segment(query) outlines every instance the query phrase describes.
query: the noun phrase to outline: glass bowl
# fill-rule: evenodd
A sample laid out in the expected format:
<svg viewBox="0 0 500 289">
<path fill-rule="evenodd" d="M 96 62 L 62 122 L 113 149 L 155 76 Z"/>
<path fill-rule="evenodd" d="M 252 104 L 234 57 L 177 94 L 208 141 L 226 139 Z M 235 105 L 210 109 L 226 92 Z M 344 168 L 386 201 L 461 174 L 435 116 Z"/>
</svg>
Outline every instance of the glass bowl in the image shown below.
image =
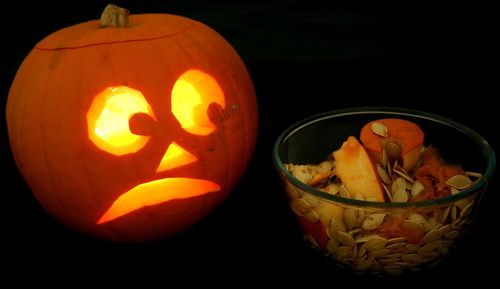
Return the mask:
<svg viewBox="0 0 500 289">
<path fill-rule="evenodd" d="M 290 206 L 300 225 L 305 239 L 308 244 L 339 266 L 357 272 L 398 275 L 411 271 L 416 272 L 440 262 L 457 247 L 470 225 L 479 206 L 481 197 L 493 175 L 495 168 L 495 154 L 485 139 L 474 131 L 461 124 L 438 115 L 407 109 L 374 107 L 376 108 L 356 108 L 333 111 L 313 116 L 293 125 L 281 134 L 275 144 L 273 151 L 273 160 L 285 189 Z M 318 164 L 326 160 L 333 151 L 339 149 L 348 136 L 356 136 L 359 140 L 359 134 L 363 126 L 370 121 L 384 118 L 398 118 L 408 120 L 418 125 L 425 134 L 424 146 L 431 145 L 438 149 L 442 158 L 448 162 L 460 164 L 465 171 L 473 171 L 481 174 L 469 188 L 443 198 L 413 202 L 384 202 L 368 201 L 360 197 L 321 190 L 302 182 L 291 173 L 295 165 Z"/>
</svg>

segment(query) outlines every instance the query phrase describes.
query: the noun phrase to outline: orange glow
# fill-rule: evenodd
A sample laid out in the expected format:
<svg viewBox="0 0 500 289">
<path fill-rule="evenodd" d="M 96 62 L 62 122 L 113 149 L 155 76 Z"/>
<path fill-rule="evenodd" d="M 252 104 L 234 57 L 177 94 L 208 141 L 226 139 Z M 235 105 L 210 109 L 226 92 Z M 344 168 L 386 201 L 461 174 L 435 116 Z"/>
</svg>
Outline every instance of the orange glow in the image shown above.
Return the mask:
<svg viewBox="0 0 500 289">
<path fill-rule="evenodd" d="M 181 199 L 193 197 L 213 192 L 219 191 L 221 187 L 216 183 L 209 181 L 200 179 L 178 178 L 165 178 L 141 184 L 135 187 L 121 195 L 101 217 L 97 222 L 98 225 L 108 222 L 144 207 L 156 205 L 165 202 L 176 199 Z"/>
<path fill-rule="evenodd" d="M 171 101 L 172 112 L 180 123 L 183 129 L 190 133 L 198 135 L 207 135 L 211 133 L 216 129 L 216 125 L 211 122 L 207 114 L 208 106 L 212 103 L 216 103 L 225 108 L 224 93 L 214 78 L 208 74 L 198 70 L 189 70 L 180 76 L 176 82 L 172 90 Z"/>
<path fill-rule="evenodd" d="M 160 172 L 192 163 L 198 160 L 196 157 L 185 150 L 175 142 L 172 142 L 169 146 L 160 163 L 156 171 L 156 172 Z"/>
<path fill-rule="evenodd" d="M 87 114 L 88 134 L 90 139 L 96 146 L 105 151 L 118 156 L 135 152 L 142 148 L 149 139 L 149 136 L 142 136 L 131 133 L 129 126 L 129 119 L 136 113 L 144 113 L 148 114 L 154 118 L 152 109 L 140 91 L 124 86 L 117 87 L 109 87 L 95 97 Z"/>
</svg>

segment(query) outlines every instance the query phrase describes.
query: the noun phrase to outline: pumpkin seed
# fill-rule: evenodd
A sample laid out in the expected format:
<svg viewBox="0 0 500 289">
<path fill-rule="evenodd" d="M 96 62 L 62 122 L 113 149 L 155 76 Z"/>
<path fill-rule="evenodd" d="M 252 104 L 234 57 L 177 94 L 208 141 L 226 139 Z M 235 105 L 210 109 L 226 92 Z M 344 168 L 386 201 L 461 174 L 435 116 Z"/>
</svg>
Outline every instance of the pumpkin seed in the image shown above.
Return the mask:
<svg viewBox="0 0 500 289">
<path fill-rule="evenodd" d="M 402 188 L 398 190 L 394 192 L 393 191 L 392 201 L 395 202 L 407 202 L 408 200 L 408 195 L 405 188 Z"/>
<path fill-rule="evenodd" d="M 322 161 L 318 166 L 318 171 L 323 172 L 327 172 L 331 173 L 333 170 L 334 166 L 334 162 L 330 161 Z"/>
<path fill-rule="evenodd" d="M 461 212 L 460 215 L 460 219 L 463 219 L 467 217 L 472 211 L 473 206 L 473 202 L 469 203 Z"/>
<path fill-rule="evenodd" d="M 438 247 L 437 249 L 436 247 L 436 252 L 437 252 L 442 255 L 443 255 L 443 256 L 448 254 L 449 252 L 449 248 L 447 247 Z"/>
<path fill-rule="evenodd" d="M 398 261 L 400 260 L 398 259 L 404 255 L 406 254 L 403 253 L 392 253 L 394 254 L 389 254 L 384 256 L 384 258 L 396 259 Z"/>
<path fill-rule="evenodd" d="M 340 245 L 337 240 L 331 239 L 328 242 L 326 247 L 329 252 L 333 254 L 335 254 L 338 247 L 340 247 Z"/>
<path fill-rule="evenodd" d="M 387 245 L 386 248 L 394 250 L 394 252 L 401 252 L 405 250 L 404 248 L 407 243 L 406 242 L 402 242 L 400 243 L 396 243 Z"/>
<path fill-rule="evenodd" d="M 362 247 L 361 246 L 358 250 L 358 257 L 361 258 L 365 257 L 366 255 L 366 249 Z"/>
<path fill-rule="evenodd" d="M 410 252 L 414 252 L 419 251 L 417 250 L 421 247 L 419 245 L 413 244 L 406 244 L 405 248 L 408 252 L 412 253 Z"/>
<path fill-rule="evenodd" d="M 331 175 L 330 172 L 318 172 L 314 174 L 313 173 L 310 179 L 308 180 L 307 184 L 309 184 L 311 186 L 315 186 L 324 182 L 328 180 L 328 179 Z"/>
<path fill-rule="evenodd" d="M 354 247 L 356 244 L 356 243 L 352 237 L 352 236 L 344 232 L 338 231 L 337 234 L 337 240 L 338 240 L 340 244 L 350 247 Z"/>
<path fill-rule="evenodd" d="M 457 230 L 453 230 L 443 235 L 443 238 L 447 240 L 454 240 L 460 236 L 460 232 Z"/>
<path fill-rule="evenodd" d="M 476 178 L 481 178 L 482 176 L 482 174 L 474 172 L 467 171 L 465 172 L 466 176 L 468 176 Z"/>
<path fill-rule="evenodd" d="M 423 243 L 426 243 L 437 240 L 441 238 L 442 234 L 441 230 L 438 228 L 434 228 L 425 235 L 422 240 Z"/>
<path fill-rule="evenodd" d="M 363 222 L 362 227 L 363 229 L 368 230 L 373 230 L 379 227 L 382 223 L 386 215 L 387 214 L 381 213 L 373 213 L 375 214 L 368 215 Z"/>
<path fill-rule="evenodd" d="M 371 125 L 371 129 L 374 134 L 375 132 L 375 134 L 383 137 L 387 137 L 388 135 L 388 131 L 387 127 L 383 124 L 378 122 L 373 122 Z"/>
<path fill-rule="evenodd" d="M 400 267 L 395 266 L 397 267 L 391 268 L 384 268 L 384 271 L 388 274 L 394 276 L 399 276 L 403 274 L 403 272 L 400 268 Z"/>
<path fill-rule="evenodd" d="M 399 257 L 395 258 L 388 257 L 391 255 L 384 255 L 386 256 L 382 256 L 384 257 L 379 259 L 379 260 L 382 264 L 386 265 L 390 265 L 400 261 Z"/>
<path fill-rule="evenodd" d="M 346 198 L 350 198 L 350 196 L 349 192 L 345 186 L 344 185 L 340 185 L 339 190 L 339 195 L 342 197 Z"/>
<path fill-rule="evenodd" d="M 420 223 L 414 221 L 408 220 L 404 220 L 402 224 L 401 223 L 402 228 L 415 231 L 423 231 L 425 230 L 424 226 Z"/>
<path fill-rule="evenodd" d="M 373 238 L 377 238 L 380 236 L 376 234 L 369 234 L 371 235 L 367 235 L 361 236 L 356 238 L 355 241 L 357 243 L 364 243 Z"/>
<path fill-rule="evenodd" d="M 304 194 L 302 197 L 302 198 L 309 206 L 314 208 L 315 207 L 319 204 L 319 200 L 315 197 L 309 194 Z"/>
<path fill-rule="evenodd" d="M 440 257 L 439 253 L 435 252 L 437 251 L 430 250 L 432 251 L 424 251 L 420 252 L 419 250 L 419 254 L 425 258 L 430 259 L 435 259 L 439 257 Z"/>
<path fill-rule="evenodd" d="M 402 237 L 394 237 L 396 238 L 392 238 L 387 240 L 387 244 L 392 244 L 404 242 L 408 241 L 405 239 L 407 238 Z"/>
<path fill-rule="evenodd" d="M 406 169 L 400 164 L 396 167 L 397 170 L 407 175 L 407 176 L 411 176 L 410 175 Z"/>
<path fill-rule="evenodd" d="M 340 188 L 337 184 L 333 183 L 329 183 L 325 188 L 321 189 L 320 190 L 325 192 L 331 195 L 337 195 L 335 194 L 339 193 Z"/>
<path fill-rule="evenodd" d="M 414 182 L 411 189 L 411 193 L 412 197 L 415 197 L 419 195 L 424 192 L 425 189 L 423 185 L 420 181 L 419 181 L 418 180 Z"/>
<path fill-rule="evenodd" d="M 413 183 L 412 185 L 412 183 L 407 181 L 406 184 L 406 189 L 409 193 L 410 197 L 411 195 L 411 191 Z"/>
<path fill-rule="evenodd" d="M 357 209 L 356 212 L 357 217 L 356 220 L 355 227 L 361 227 L 363 222 L 365 219 L 365 211 L 362 209 Z"/>
<path fill-rule="evenodd" d="M 401 261 L 402 260 L 405 262 L 416 264 L 414 263 L 420 263 L 423 259 L 424 261 L 424 257 L 419 254 L 413 253 L 412 254 L 408 254 L 401 257 Z"/>
<path fill-rule="evenodd" d="M 353 268 L 353 270 L 358 271 L 365 271 L 369 269 L 371 267 L 372 263 L 370 260 L 362 260 L 362 262 Z"/>
<path fill-rule="evenodd" d="M 285 184 L 285 188 L 288 196 L 291 201 L 293 201 L 299 198 L 300 198 L 300 196 L 299 192 L 295 186 L 290 183 L 286 182 Z"/>
<path fill-rule="evenodd" d="M 382 249 L 369 251 L 371 252 L 369 253 L 371 257 L 379 257 L 384 256 L 390 253 L 391 251 L 390 249 L 384 248 Z"/>
<path fill-rule="evenodd" d="M 295 178 L 304 183 L 307 184 L 311 178 L 312 177 L 308 166 L 304 165 L 299 165 L 295 166 L 292 173 Z"/>
<path fill-rule="evenodd" d="M 297 199 L 291 203 L 291 207 L 293 211 L 297 213 L 298 215 L 302 215 L 307 213 L 312 210 L 311 206 L 306 202 L 302 199 Z"/>
<path fill-rule="evenodd" d="M 343 214 L 344 223 L 347 229 L 347 230 L 351 230 L 355 225 L 357 216 L 356 211 L 357 210 L 349 208 L 344 210 L 344 216 Z"/>
<path fill-rule="evenodd" d="M 345 227 L 341 220 L 337 219 L 336 217 L 332 217 L 330 223 L 329 229 L 327 230 L 327 234 L 330 239 L 335 239 L 338 233 L 338 232 L 346 230 L 345 229 Z"/>
<path fill-rule="evenodd" d="M 386 148 L 382 149 L 382 164 L 383 168 L 385 168 L 386 169 L 388 164 L 388 160 L 387 153 L 385 149 Z"/>
<path fill-rule="evenodd" d="M 319 221 L 319 215 L 315 212 L 317 211 L 312 210 L 302 215 L 306 220 L 312 223 L 315 223 Z"/>
<path fill-rule="evenodd" d="M 386 154 L 387 152 L 388 159 L 396 160 L 400 158 L 401 156 L 401 147 L 397 144 L 394 142 L 388 142 L 385 146 Z"/>
<path fill-rule="evenodd" d="M 422 215 L 418 213 L 413 213 L 408 216 L 408 220 L 416 222 L 421 224 L 425 224 L 426 222 L 426 218 Z"/>
<path fill-rule="evenodd" d="M 444 208 L 442 213 L 440 217 L 440 223 L 445 223 L 451 209 L 451 206 L 447 206 L 449 207 Z"/>
<path fill-rule="evenodd" d="M 353 197 L 353 199 L 360 200 L 360 201 L 364 201 L 364 196 L 360 193 L 355 193 Z"/>
<path fill-rule="evenodd" d="M 461 200 L 457 201 L 456 200 L 455 205 L 462 210 L 464 210 L 471 201 L 468 199 L 463 199 Z"/>
<path fill-rule="evenodd" d="M 406 183 L 404 178 L 400 177 L 399 177 L 392 183 L 391 187 L 391 191 L 393 195 L 397 190 L 406 190 Z"/>
<path fill-rule="evenodd" d="M 472 222 L 470 221 L 472 220 L 465 219 L 461 220 L 458 224 L 459 226 L 463 226 L 468 225 Z"/>
<path fill-rule="evenodd" d="M 395 266 L 399 266 L 404 267 L 416 266 L 415 265 L 407 262 L 398 261 L 400 262 L 396 262 L 392 264 Z"/>
<path fill-rule="evenodd" d="M 372 263 L 371 270 L 376 271 L 380 271 L 382 268 L 382 264 L 377 261 L 376 259 L 372 259 Z"/>
<path fill-rule="evenodd" d="M 403 172 L 400 171 L 396 169 L 393 169 L 393 172 L 404 178 L 406 180 L 410 182 L 411 183 L 415 182 L 414 181 L 411 177 L 407 175 Z"/>
<path fill-rule="evenodd" d="M 310 244 L 312 248 L 318 251 L 320 250 L 320 247 L 318 243 L 314 238 L 314 237 L 309 234 L 305 234 L 307 235 L 304 235 L 304 240 Z"/>
<path fill-rule="evenodd" d="M 440 229 L 442 235 L 443 235 L 451 231 L 452 229 L 453 231 L 453 227 L 449 224 L 445 225 L 439 228 L 439 231 Z M 443 242 L 445 241 L 440 241 Z"/>
<path fill-rule="evenodd" d="M 455 175 L 446 181 L 446 184 L 457 189 L 462 190 L 463 190 L 471 186 L 472 184 L 472 182 L 467 176 L 463 175 Z"/>
<path fill-rule="evenodd" d="M 352 251 L 350 247 L 342 246 L 341 246 L 337 248 L 336 253 L 336 257 L 341 260 L 350 258 L 351 257 L 351 253 Z"/>
<path fill-rule="evenodd" d="M 385 170 L 378 164 L 375 166 L 377 167 L 377 171 L 381 179 L 384 183 L 389 185 L 391 182 L 391 181 Z"/>
<path fill-rule="evenodd" d="M 383 249 L 386 245 L 387 244 L 387 240 L 381 237 L 374 237 L 372 238 L 371 238 L 362 245 L 363 249 L 364 247 L 367 252 L 370 252 Z"/>
<path fill-rule="evenodd" d="M 420 253 L 427 251 L 432 251 L 437 248 L 442 244 L 441 241 L 442 240 L 435 240 L 430 242 L 429 242 L 423 245 L 418 251 Z"/>
<path fill-rule="evenodd" d="M 439 247 L 451 247 L 453 245 L 454 241 L 450 240 L 441 240 L 441 246 Z"/>
<path fill-rule="evenodd" d="M 430 231 L 430 230 L 434 229 L 441 224 L 437 220 L 437 216 L 435 212 L 434 211 L 434 215 L 430 217 L 427 218 L 427 222 L 424 225 L 426 229 L 426 231 Z"/>
<path fill-rule="evenodd" d="M 383 187 L 387 197 L 388 198 L 391 203 L 392 201 L 392 195 L 388 188 L 387 188 L 385 184 L 382 184 Z"/>
<path fill-rule="evenodd" d="M 457 218 L 457 208 L 456 206 L 452 206 L 450 210 L 450 215 L 452 220 L 455 221 Z"/>
</svg>

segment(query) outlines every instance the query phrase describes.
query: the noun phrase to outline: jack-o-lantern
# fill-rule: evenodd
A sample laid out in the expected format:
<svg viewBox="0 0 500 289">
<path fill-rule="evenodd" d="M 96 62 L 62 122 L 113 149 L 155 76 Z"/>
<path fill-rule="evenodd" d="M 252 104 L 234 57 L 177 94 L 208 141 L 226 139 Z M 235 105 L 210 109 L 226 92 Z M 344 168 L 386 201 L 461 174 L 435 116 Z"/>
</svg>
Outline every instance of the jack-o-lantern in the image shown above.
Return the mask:
<svg viewBox="0 0 500 289">
<path fill-rule="evenodd" d="M 182 17 L 165 14 L 128 15 L 126 10 L 111 6 L 106 9 L 100 21 L 89 21 L 56 32 L 38 43 L 21 65 L 10 90 L 7 106 L 7 121 L 10 143 L 18 167 L 35 195 L 48 212 L 67 225 L 87 234 L 115 241 L 144 241 L 171 235 L 190 227 L 222 202 L 241 177 L 251 157 L 257 133 L 257 104 L 251 80 L 243 63 L 235 51 L 220 35 L 201 23 Z"/>
</svg>

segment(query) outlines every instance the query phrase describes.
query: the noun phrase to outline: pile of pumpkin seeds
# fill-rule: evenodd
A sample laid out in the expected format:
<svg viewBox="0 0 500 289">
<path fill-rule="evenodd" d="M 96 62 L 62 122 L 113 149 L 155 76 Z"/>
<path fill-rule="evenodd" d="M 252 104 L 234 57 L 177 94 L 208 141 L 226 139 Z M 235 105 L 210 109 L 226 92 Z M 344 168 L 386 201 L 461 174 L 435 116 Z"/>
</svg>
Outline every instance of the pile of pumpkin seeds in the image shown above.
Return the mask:
<svg viewBox="0 0 500 289">
<path fill-rule="evenodd" d="M 315 239 L 314 233 L 305 231 L 305 239 L 316 248 L 342 265 L 357 272 L 367 272 L 373 274 L 385 273 L 398 276 L 405 271 L 419 271 L 425 266 L 435 263 L 448 254 L 471 221 L 471 214 L 478 194 L 447 204 L 430 208 L 389 208 L 361 207 L 338 203 L 320 198 L 303 191 L 286 180 L 285 184 L 291 207 L 295 214 L 312 223 L 321 222 L 328 238 L 327 242 Z M 382 163 L 377 164 L 377 170 L 383 185 L 388 200 L 392 202 L 407 202 L 424 191 L 424 186 L 410 174 L 399 163 L 401 150 L 397 144 L 389 143 L 382 152 Z M 349 192 L 335 173 L 335 160 L 328 160 L 316 165 L 303 165 L 285 164 L 286 169 L 298 180 L 321 191 L 344 198 L 368 201 L 378 201 L 374 199 L 364 199 L 361 194 Z M 481 178 L 481 173 L 467 172 L 463 175 L 455 175 L 446 182 L 453 195 L 470 187 Z M 416 232 L 420 237 L 417 241 L 405 239 L 404 234 L 389 237 L 381 234 L 380 229 L 385 222 L 390 222 L 396 218 L 400 219 L 400 228 Z M 373 125 L 371 130 L 382 136 L 387 136 L 387 128 L 379 125 Z"/>
</svg>

